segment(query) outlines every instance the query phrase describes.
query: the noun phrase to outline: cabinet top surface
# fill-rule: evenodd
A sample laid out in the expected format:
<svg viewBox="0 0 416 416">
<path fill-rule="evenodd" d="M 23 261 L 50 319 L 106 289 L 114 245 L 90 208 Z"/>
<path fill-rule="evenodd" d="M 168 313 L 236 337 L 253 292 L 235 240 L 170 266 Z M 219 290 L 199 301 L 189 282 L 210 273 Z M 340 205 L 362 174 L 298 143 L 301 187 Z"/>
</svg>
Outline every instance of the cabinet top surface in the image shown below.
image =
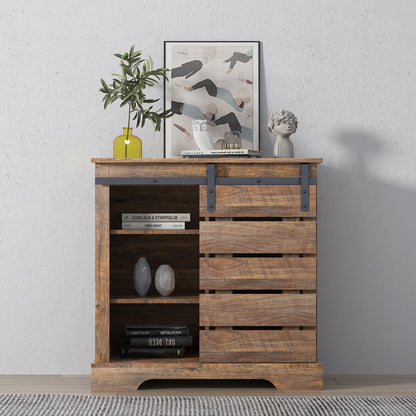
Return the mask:
<svg viewBox="0 0 416 416">
<path fill-rule="evenodd" d="M 209 163 L 246 164 L 288 164 L 311 163 L 318 164 L 323 162 L 323 158 L 234 158 L 230 159 L 224 158 L 189 158 L 185 159 L 177 158 L 159 158 L 127 159 L 105 158 L 92 158 L 90 162 L 98 164 L 119 164 L 128 165 L 159 164 L 204 164 Z"/>
</svg>

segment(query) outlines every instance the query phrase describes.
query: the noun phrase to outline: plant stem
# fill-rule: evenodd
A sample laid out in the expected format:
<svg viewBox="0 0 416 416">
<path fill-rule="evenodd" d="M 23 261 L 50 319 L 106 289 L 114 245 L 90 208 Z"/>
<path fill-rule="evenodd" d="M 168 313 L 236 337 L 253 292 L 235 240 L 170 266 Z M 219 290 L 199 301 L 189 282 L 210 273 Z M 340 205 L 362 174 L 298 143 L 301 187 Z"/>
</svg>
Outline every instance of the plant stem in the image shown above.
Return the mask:
<svg viewBox="0 0 416 416">
<path fill-rule="evenodd" d="M 131 106 L 131 102 L 129 102 L 128 120 L 128 129 L 126 137 L 126 139 L 124 140 L 128 141 L 129 139 L 130 122 Z M 127 148 L 128 144 L 126 142 L 125 144 L 125 158 L 127 158 Z"/>
</svg>

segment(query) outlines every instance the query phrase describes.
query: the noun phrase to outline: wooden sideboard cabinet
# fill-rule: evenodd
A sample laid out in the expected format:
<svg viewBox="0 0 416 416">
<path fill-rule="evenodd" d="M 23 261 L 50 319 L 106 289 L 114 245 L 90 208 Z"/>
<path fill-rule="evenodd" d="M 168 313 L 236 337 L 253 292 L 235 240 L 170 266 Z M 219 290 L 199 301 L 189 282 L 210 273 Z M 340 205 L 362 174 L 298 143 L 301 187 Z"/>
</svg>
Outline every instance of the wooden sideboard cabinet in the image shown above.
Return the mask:
<svg viewBox="0 0 416 416">
<path fill-rule="evenodd" d="M 134 391 L 145 381 L 151 379 L 266 379 L 280 390 L 318 390 L 323 388 L 323 364 L 317 361 L 317 239 L 317 166 L 323 159 L 94 159 L 96 174 L 95 360 L 91 369 L 92 391 Z M 125 326 L 130 323 L 142 324 L 187 325 L 194 338 L 194 347 L 188 348 L 184 358 L 120 359 L 120 346 L 126 341 Z M 152 269 L 152 279 L 159 264 L 170 264 L 175 272 L 176 283 L 174 292 L 168 297 L 158 296 L 153 283 L 147 296 L 141 297 L 135 294 L 132 277 L 134 266 L 139 257 L 146 257 Z M 191 219 L 184 230 L 121 230 L 121 213 L 191 213 Z"/>
</svg>

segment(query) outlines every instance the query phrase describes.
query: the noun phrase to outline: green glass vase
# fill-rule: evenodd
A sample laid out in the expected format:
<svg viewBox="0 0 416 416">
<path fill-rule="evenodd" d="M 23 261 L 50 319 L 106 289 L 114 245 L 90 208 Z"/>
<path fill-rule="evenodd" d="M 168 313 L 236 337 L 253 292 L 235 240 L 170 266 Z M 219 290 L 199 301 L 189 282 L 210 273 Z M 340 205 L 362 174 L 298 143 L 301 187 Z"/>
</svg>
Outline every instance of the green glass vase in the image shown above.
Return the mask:
<svg viewBox="0 0 416 416">
<path fill-rule="evenodd" d="M 124 133 L 114 139 L 113 146 L 113 158 L 142 158 L 142 144 L 141 139 L 133 135 L 132 134 L 132 128 L 123 128 Z"/>
</svg>

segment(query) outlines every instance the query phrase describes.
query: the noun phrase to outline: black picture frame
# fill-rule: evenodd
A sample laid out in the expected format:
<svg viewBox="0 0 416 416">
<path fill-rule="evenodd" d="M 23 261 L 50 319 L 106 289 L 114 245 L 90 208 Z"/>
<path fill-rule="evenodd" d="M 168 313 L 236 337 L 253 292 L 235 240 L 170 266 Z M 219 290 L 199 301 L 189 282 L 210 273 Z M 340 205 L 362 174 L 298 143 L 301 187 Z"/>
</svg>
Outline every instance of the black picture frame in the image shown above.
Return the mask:
<svg viewBox="0 0 416 416">
<path fill-rule="evenodd" d="M 173 117 L 164 120 L 164 158 L 181 157 L 180 150 L 195 150 L 199 147 L 193 139 L 192 128 L 192 120 L 204 117 L 209 125 L 208 129 L 211 137 L 216 140 L 224 135 L 224 130 L 239 130 L 242 134 L 243 147 L 255 150 L 260 150 L 260 41 L 164 41 L 164 66 L 171 70 L 168 74 L 170 81 L 164 83 L 164 110 L 172 108 L 175 113 Z M 215 109 L 214 120 L 207 118 L 213 114 L 209 109 Z M 185 89 L 195 85 L 197 86 L 191 93 Z"/>
</svg>

